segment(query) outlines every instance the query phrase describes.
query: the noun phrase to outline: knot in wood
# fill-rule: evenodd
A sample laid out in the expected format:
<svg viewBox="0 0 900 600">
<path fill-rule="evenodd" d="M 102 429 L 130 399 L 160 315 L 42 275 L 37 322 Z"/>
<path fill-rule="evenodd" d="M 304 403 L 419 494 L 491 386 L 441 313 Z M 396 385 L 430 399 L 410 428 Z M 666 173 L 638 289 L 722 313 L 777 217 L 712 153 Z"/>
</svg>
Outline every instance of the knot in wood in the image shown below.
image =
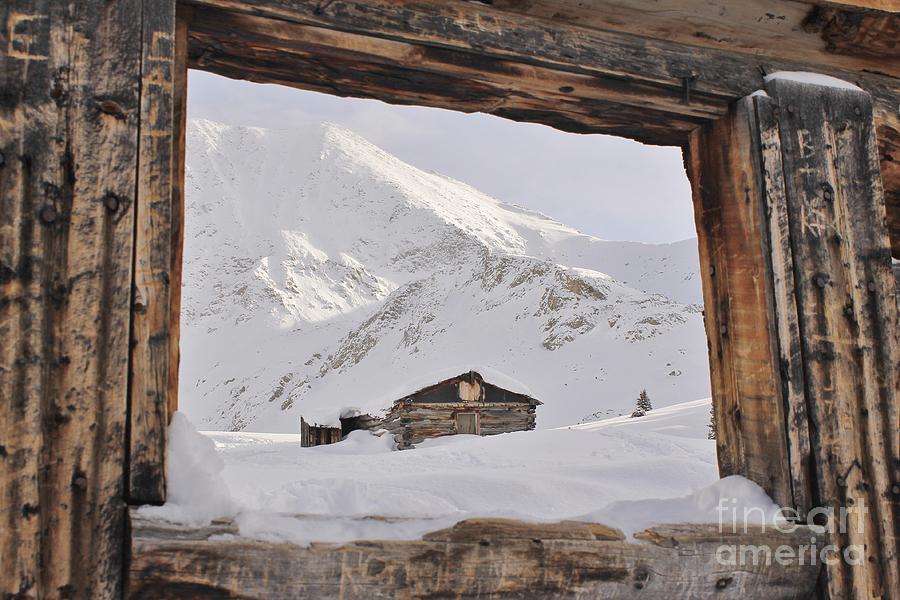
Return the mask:
<svg viewBox="0 0 900 600">
<path fill-rule="evenodd" d="M 732 583 L 733 579 L 732 577 L 722 577 L 717 580 L 715 585 L 717 589 L 721 590 L 726 588 Z"/>
<path fill-rule="evenodd" d="M 108 100 L 103 100 L 98 103 L 99 110 L 104 113 L 113 116 L 117 119 L 121 120 L 125 118 L 125 112 L 120 104 L 112 100 L 106 99 Z"/>
</svg>

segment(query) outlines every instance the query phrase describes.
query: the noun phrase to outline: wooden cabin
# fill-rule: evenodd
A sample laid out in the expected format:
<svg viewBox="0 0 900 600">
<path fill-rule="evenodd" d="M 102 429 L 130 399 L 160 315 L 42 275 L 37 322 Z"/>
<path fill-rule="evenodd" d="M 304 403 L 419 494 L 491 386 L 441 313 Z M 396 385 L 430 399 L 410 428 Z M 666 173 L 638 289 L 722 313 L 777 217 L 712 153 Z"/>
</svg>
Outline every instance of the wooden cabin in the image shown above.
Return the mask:
<svg viewBox="0 0 900 600">
<path fill-rule="evenodd" d="M 342 418 L 342 428 L 345 433 L 360 428 L 383 428 L 394 434 L 399 448 L 408 448 L 427 439 L 456 434 L 489 435 L 535 429 L 536 408 L 541 402 L 522 392 L 512 391 L 486 381 L 478 372 L 470 371 L 418 390 L 395 401 L 383 420 L 375 421 L 368 414 Z"/>
</svg>

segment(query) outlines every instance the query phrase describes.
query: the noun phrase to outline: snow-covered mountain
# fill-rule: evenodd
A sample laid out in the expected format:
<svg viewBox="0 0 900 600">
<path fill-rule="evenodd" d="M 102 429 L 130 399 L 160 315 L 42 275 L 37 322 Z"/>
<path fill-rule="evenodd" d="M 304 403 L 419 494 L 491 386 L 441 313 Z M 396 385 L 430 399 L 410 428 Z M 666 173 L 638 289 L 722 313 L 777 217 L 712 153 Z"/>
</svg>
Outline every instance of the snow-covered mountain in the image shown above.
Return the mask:
<svg viewBox="0 0 900 600">
<path fill-rule="evenodd" d="M 580 233 L 545 216 L 498 201 L 458 181 L 414 168 L 345 129 L 332 125 L 289 131 L 236 127 L 198 120 L 189 125 L 180 408 L 203 429 L 295 432 L 301 414 L 311 421 L 328 422 L 350 407 L 376 413 L 417 386 L 474 368 L 511 377 L 545 403 L 538 410 L 539 429 L 629 411 L 639 390 L 646 387 L 657 407 L 708 396 L 709 383 L 695 240 L 663 245 L 603 241 Z"/>
</svg>

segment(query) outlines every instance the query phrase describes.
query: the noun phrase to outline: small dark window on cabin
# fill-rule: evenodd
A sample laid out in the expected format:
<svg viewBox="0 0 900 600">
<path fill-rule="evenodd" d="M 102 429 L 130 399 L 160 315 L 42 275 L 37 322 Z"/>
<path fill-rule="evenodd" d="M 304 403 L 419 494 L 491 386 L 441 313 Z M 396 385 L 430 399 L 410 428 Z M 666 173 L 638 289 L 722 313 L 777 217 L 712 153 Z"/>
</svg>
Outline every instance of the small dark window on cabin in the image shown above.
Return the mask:
<svg viewBox="0 0 900 600">
<path fill-rule="evenodd" d="M 421 395 L 414 400 L 416 401 L 430 403 L 454 403 L 459 401 L 458 390 L 458 385 L 454 383 L 450 385 L 443 386 Z"/>
<path fill-rule="evenodd" d="M 485 384 L 485 402 L 496 402 L 498 403 L 515 401 L 516 399 L 514 395 L 501 388 L 489 384 Z"/>
</svg>

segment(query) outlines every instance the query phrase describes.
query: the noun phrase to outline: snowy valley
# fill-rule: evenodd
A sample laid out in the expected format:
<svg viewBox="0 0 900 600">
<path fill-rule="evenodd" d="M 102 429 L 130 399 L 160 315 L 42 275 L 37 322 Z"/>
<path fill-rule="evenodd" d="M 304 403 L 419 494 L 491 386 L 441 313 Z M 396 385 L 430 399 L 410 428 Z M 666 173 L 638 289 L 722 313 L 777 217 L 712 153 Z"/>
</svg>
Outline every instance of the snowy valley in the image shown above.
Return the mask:
<svg viewBox="0 0 900 600">
<path fill-rule="evenodd" d="M 202 430 L 296 432 L 300 415 L 311 421 L 332 421 L 348 407 L 376 414 L 417 384 L 425 385 L 472 368 L 490 369 L 518 381 L 543 403 L 537 414 L 538 430 L 629 413 L 639 390 L 646 387 L 657 407 L 707 397 L 709 385 L 695 240 L 659 245 L 605 241 L 590 237 L 540 214 L 500 202 L 460 182 L 410 166 L 345 129 L 327 124 L 302 130 L 266 130 L 192 121 L 188 130 L 187 196 L 179 408 Z"/>
</svg>

